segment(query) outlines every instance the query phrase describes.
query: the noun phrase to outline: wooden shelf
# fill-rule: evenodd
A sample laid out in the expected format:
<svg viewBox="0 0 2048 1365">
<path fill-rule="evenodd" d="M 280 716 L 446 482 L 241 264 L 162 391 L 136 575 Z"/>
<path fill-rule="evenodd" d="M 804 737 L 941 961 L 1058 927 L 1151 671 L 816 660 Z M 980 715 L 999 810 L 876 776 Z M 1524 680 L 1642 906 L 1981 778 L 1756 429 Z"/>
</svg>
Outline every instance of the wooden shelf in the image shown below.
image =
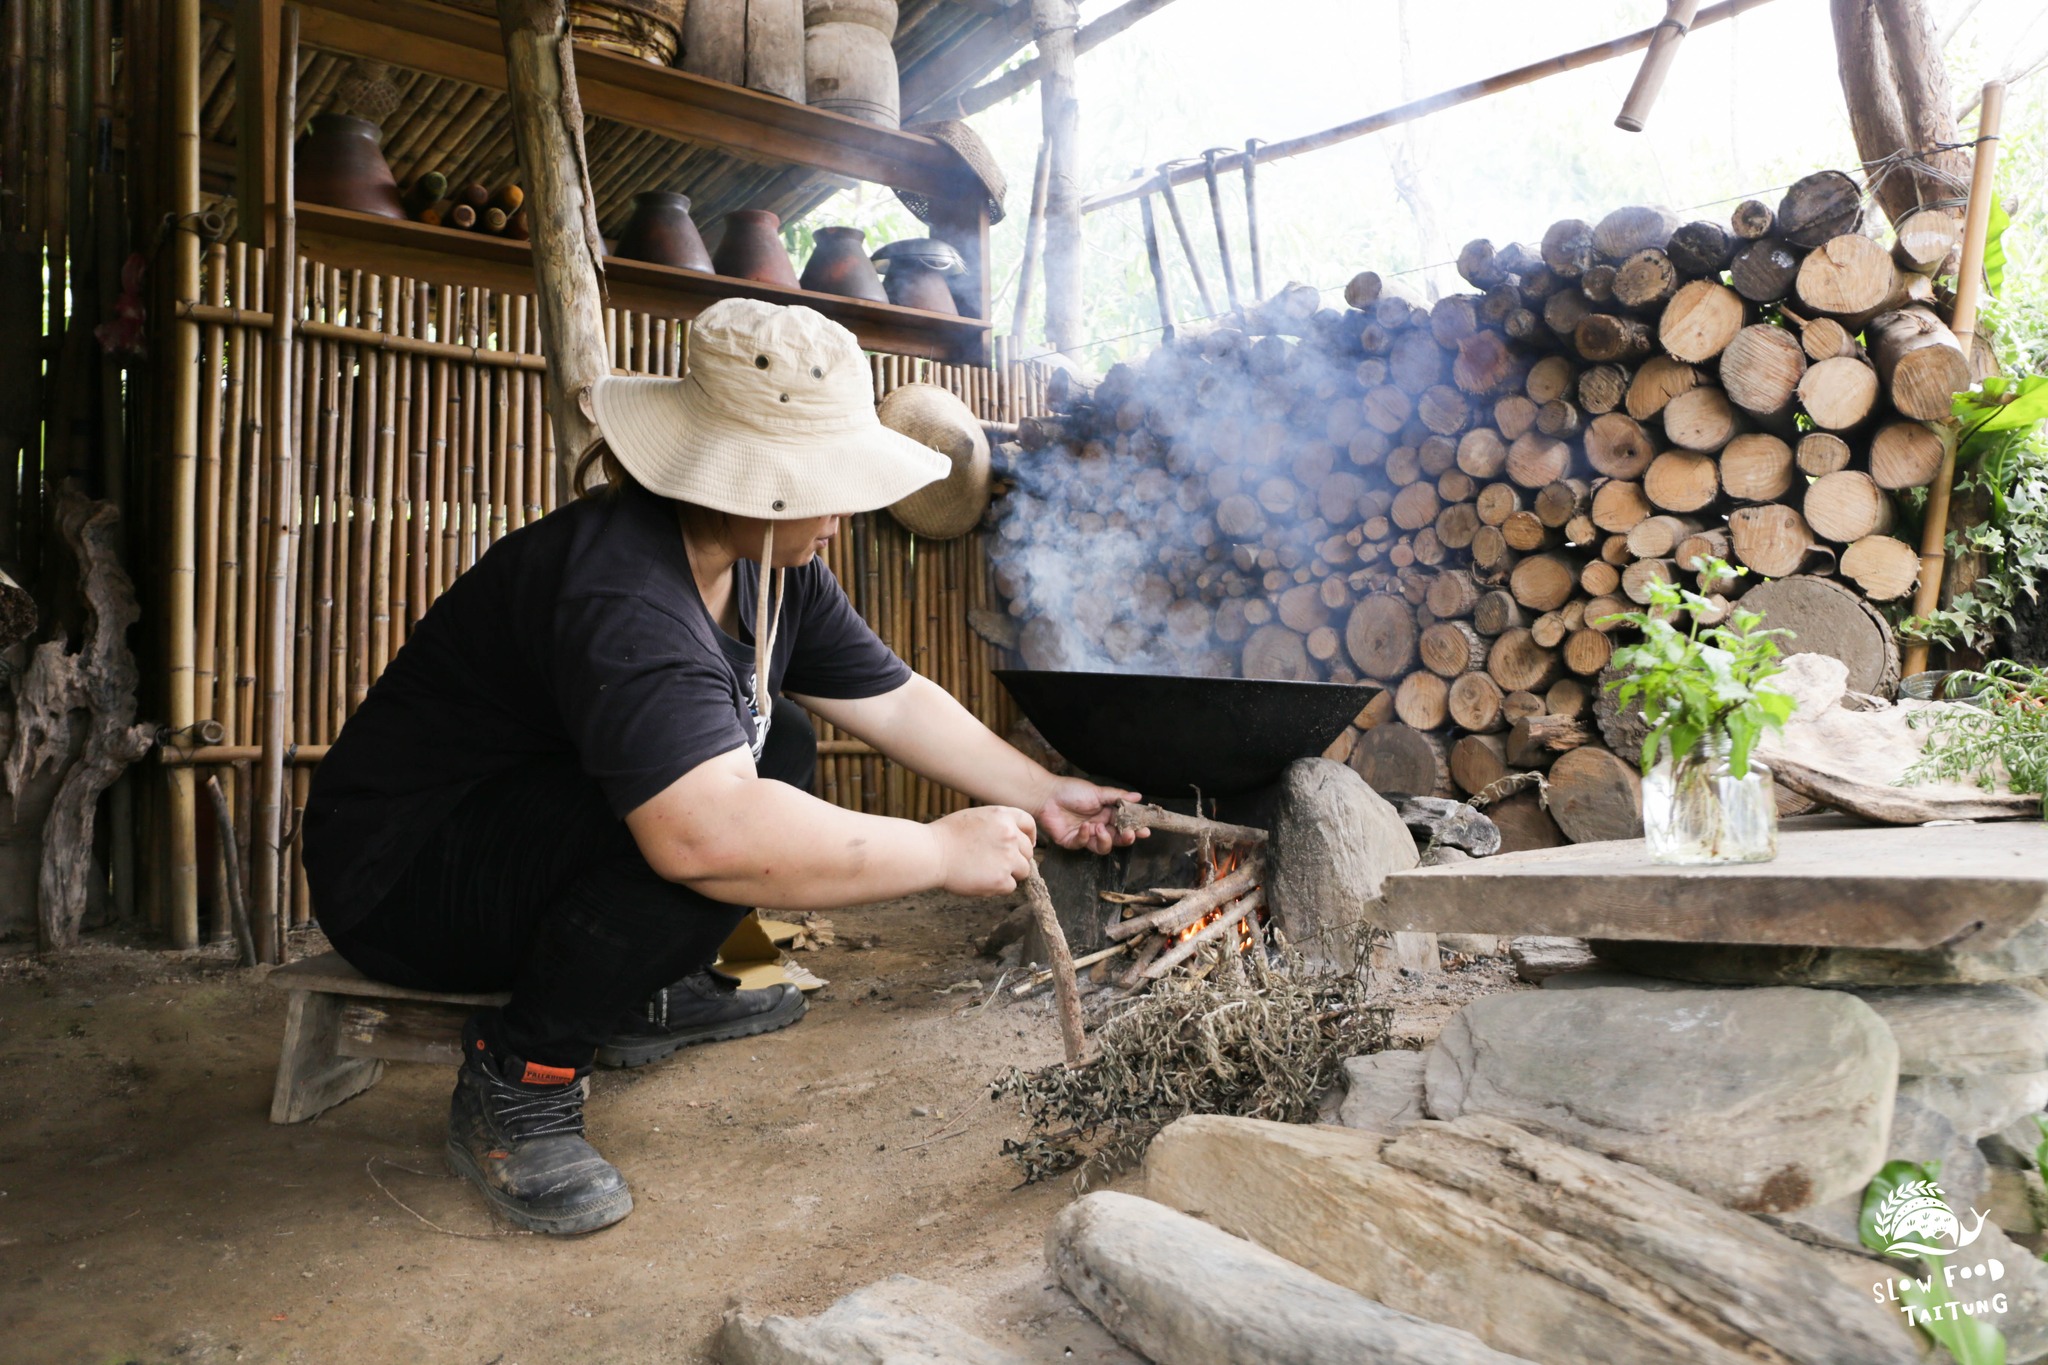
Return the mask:
<svg viewBox="0 0 2048 1365">
<path fill-rule="evenodd" d="M 681 318 L 692 317 L 717 300 L 741 296 L 811 307 L 852 330 L 865 348 L 958 363 L 984 363 L 991 326 L 986 321 L 713 275 L 632 260 L 605 259 L 606 291 L 616 305 Z M 308 258 L 339 266 L 522 293 L 535 289 L 530 247 L 520 240 L 388 218 L 301 201 L 295 207 L 298 247 Z"/>
<path fill-rule="evenodd" d="M 931 138 L 872 125 L 839 114 L 578 44 L 575 69 L 584 113 L 610 118 L 683 141 L 704 144 L 760 160 L 775 161 L 921 193 L 936 200 L 969 199 L 976 191 L 970 170 L 955 150 Z M 301 5 L 301 41 L 323 48 L 378 57 L 404 67 L 498 91 L 507 88 L 500 26 L 485 15 L 418 0 L 309 0 Z"/>
</svg>

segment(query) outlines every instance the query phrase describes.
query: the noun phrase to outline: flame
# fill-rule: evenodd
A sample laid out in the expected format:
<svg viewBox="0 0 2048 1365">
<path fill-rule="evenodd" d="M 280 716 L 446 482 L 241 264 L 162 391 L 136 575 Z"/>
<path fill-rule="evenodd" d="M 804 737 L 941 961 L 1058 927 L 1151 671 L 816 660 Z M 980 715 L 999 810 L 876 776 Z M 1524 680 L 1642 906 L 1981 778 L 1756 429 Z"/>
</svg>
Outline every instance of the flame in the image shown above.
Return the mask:
<svg viewBox="0 0 2048 1365">
<path fill-rule="evenodd" d="M 1246 858 L 1246 850 L 1238 847 L 1219 849 L 1210 848 L 1205 853 L 1200 884 L 1206 886 L 1235 870 Z M 1250 950 L 1259 940 L 1266 914 L 1262 908 L 1239 919 L 1235 925 L 1236 951 L 1240 953 Z M 1182 928 L 1175 937 L 1175 942 L 1184 942 L 1196 936 L 1223 916 L 1228 907 L 1227 903 L 1211 911 L 1200 919 Z"/>
</svg>

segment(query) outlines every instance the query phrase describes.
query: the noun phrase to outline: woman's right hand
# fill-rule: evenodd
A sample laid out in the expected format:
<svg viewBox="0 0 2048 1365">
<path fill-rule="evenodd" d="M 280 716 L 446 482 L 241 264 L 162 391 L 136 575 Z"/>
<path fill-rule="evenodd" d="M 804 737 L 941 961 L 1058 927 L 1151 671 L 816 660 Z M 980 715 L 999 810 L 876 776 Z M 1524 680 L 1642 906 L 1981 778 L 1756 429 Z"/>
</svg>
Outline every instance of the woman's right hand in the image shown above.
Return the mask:
<svg viewBox="0 0 2048 1365">
<path fill-rule="evenodd" d="M 1035 870 L 1032 854 L 1036 833 L 1034 818 L 1023 810 L 1000 805 L 969 808 L 944 817 L 928 826 L 938 843 L 943 869 L 943 890 L 962 896 L 990 896 L 1010 893 Z"/>
</svg>

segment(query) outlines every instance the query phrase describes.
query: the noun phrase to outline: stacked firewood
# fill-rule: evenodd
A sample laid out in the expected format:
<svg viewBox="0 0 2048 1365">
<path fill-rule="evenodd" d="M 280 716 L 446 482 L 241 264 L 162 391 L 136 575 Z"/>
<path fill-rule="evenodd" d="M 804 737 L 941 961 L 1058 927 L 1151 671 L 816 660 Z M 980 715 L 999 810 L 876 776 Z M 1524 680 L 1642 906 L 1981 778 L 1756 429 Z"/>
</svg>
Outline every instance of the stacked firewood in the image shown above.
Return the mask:
<svg viewBox="0 0 2048 1365">
<path fill-rule="evenodd" d="M 993 559 L 1027 666 L 1381 682 L 1387 692 L 1334 749 L 1384 790 L 1479 793 L 1517 770 L 1549 769 L 1552 784 L 1590 785 L 1587 810 L 1629 812 L 1629 764 L 1602 749 L 1592 715 L 1619 632 L 1613 615 L 1648 600 L 1648 584 L 1681 579 L 1721 602 L 1736 591 L 1692 566 L 1722 558 L 1760 578 L 1831 577 L 1868 602 L 1895 603 L 1910 594 L 1920 569 L 1899 496 L 1933 481 L 1944 455 L 1937 422 L 1974 371 L 1944 321 L 1933 278 L 1956 253 L 1960 223 L 1938 209 L 1911 214 L 1888 245 L 1866 233 L 1861 186 L 1833 170 L 1799 180 L 1776 207 L 1747 200 L 1722 225 L 1641 206 L 1552 225 L 1539 245 L 1468 243 L 1457 268 L 1474 290 L 1425 304 L 1369 271 L 1349 282 L 1342 311 L 1295 285 L 1229 325 L 1177 339 L 1094 385 L 1055 383 L 1053 415 L 1021 423 L 1018 483 L 1002 513 Z M 1566 819 L 1573 837 L 1612 837 L 1611 821 Z"/>
</svg>

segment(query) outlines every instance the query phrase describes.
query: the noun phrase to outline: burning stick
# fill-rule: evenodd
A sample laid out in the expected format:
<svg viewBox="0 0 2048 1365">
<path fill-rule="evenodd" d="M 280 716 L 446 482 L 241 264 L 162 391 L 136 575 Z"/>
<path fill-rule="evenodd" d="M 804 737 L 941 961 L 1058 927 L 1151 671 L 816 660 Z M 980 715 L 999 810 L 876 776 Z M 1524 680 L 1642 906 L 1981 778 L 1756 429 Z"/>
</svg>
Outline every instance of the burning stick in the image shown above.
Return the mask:
<svg viewBox="0 0 2048 1365">
<path fill-rule="evenodd" d="M 1198 816 L 1181 815 L 1152 804 L 1119 803 L 1115 818 L 1115 828 L 1120 831 L 1147 829 L 1158 832 L 1178 833 L 1207 838 L 1218 844 L 1247 846 L 1264 845 L 1270 836 L 1266 830 L 1209 820 Z"/>
<path fill-rule="evenodd" d="M 1074 965 L 1064 932 L 1058 920 L 1055 908 L 1041 876 L 1034 868 L 1025 884 L 1026 895 L 1049 955 L 1067 1064 L 1070 1069 L 1084 1064 L 1085 1038 Z"/>
<path fill-rule="evenodd" d="M 1256 890 L 1232 903 L 1221 916 L 1194 935 L 1176 945 L 1145 969 L 1143 975 L 1146 980 L 1157 981 L 1206 945 L 1219 939 L 1264 903 L 1263 892 Z"/>
<path fill-rule="evenodd" d="M 1105 932 L 1113 940 L 1129 940 L 1151 931 L 1167 934 L 1175 933 L 1257 886 L 1264 876 L 1264 858 L 1253 854 L 1239 867 L 1168 906 L 1111 925 Z"/>
</svg>

